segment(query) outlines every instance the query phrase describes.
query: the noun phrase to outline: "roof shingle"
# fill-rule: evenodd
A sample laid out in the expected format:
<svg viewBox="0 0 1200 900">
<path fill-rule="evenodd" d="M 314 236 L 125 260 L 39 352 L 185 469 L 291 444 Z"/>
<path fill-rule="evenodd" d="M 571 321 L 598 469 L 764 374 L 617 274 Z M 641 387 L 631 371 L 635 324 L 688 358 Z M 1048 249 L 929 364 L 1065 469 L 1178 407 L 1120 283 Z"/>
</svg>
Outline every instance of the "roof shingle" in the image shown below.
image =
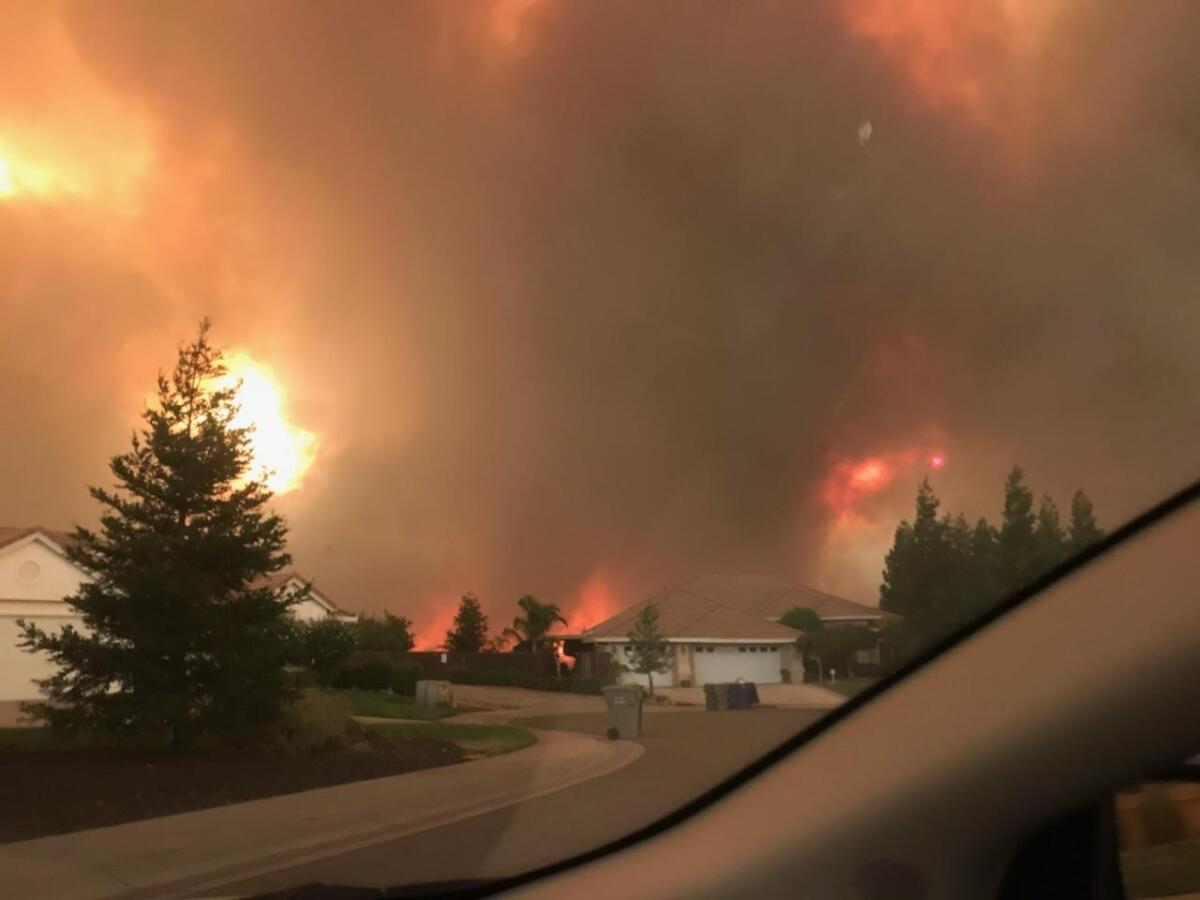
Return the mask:
<svg viewBox="0 0 1200 900">
<path fill-rule="evenodd" d="M 613 639 L 627 636 L 637 616 L 646 605 L 653 605 L 659 610 L 659 628 L 664 637 L 677 639 L 752 640 L 793 640 L 799 632 L 775 621 L 789 609 L 799 606 L 812 608 L 822 619 L 877 619 L 889 616 L 877 608 L 858 603 L 771 576 L 749 575 L 703 575 L 688 579 L 664 590 L 647 600 L 629 607 L 584 632 L 583 639 Z"/>
</svg>

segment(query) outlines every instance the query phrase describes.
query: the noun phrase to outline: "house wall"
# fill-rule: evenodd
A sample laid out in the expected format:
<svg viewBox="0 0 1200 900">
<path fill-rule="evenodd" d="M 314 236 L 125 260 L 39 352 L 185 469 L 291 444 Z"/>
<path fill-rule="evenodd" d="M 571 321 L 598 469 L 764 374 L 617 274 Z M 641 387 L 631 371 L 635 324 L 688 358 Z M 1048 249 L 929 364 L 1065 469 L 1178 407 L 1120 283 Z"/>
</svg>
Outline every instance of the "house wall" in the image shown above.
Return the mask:
<svg viewBox="0 0 1200 900">
<path fill-rule="evenodd" d="M 654 673 L 654 687 L 666 687 L 678 684 L 676 670 L 677 662 L 673 654 L 664 671 Z M 631 659 L 627 651 L 629 644 L 608 644 L 600 646 L 605 647 L 607 652 L 612 653 L 614 660 L 627 667 L 631 667 Z M 631 671 L 622 671 L 616 680 L 618 684 L 637 684 L 648 687 L 649 681 L 648 676 Z"/>
<path fill-rule="evenodd" d="M 310 596 L 298 604 L 292 607 L 292 613 L 294 618 L 299 621 L 308 622 L 324 619 L 329 617 L 329 611 L 316 600 Z"/>
<path fill-rule="evenodd" d="M 42 654 L 30 654 L 19 647 L 20 631 L 16 623 L 18 618 L 34 622 L 47 631 L 58 630 L 68 623 L 82 630 L 82 618 L 64 602 L 64 598 L 75 594 L 87 578 L 76 566 L 35 535 L 0 549 L 0 701 L 35 699 L 39 694 L 35 681 L 52 675 L 55 666 Z M 311 596 L 293 609 L 295 617 L 303 622 L 327 618 L 330 612 Z"/>
<path fill-rule="evenodd" d="M 45 655 L 28 653 L 19 647 L 20 631 L 17 625 L 18 617 L 34 623 L 48 631 L 58 631 L 67 622 L 81 629 L 83 620 L 62 600 L 76 592 L 86 579 L 81 571 L 35 536 L 0 550 L 0 700 L 34 699 L 38 694 L 35 679 L 43 679 L 53 674 L 55 667 Z"/>
</svg>

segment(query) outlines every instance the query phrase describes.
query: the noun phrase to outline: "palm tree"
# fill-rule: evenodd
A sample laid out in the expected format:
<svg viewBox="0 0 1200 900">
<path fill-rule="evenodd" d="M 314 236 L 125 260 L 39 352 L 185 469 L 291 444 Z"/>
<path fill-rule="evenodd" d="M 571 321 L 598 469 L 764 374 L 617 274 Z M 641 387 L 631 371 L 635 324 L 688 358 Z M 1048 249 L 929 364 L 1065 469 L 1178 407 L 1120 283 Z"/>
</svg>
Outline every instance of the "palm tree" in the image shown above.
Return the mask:
<svg viewBox="0 0 1200 900">
<path fill-rule="evenodd" d="M 556 604 L 539 602 L 533 595 L 525 595 L 518 599 L 518 604 L 524 615 L 515 617 L 511 627 L 504 629 L 500 636 L 510 638 L 517 642 L 527 641 L 532 652 L 538 652 L 543 639 L 555 623 L 568 624 L 560 609 Z"/>
</svg>

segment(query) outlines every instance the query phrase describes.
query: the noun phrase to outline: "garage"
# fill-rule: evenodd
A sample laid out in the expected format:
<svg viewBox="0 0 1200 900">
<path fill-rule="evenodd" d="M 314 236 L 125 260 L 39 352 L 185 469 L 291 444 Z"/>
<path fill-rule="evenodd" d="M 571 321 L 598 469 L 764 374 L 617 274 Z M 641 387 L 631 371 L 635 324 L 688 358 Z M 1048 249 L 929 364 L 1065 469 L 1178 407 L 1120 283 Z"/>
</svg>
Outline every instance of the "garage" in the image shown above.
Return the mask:
<svg viewBox="0 0 1200 900">
<path fill-rule="evenodd" d="M 693 665 L 697 684 L 733 682 L 739 678 L 756 683 L 777 683 L 781 681 L 780 644 L 701 644 L 694 647 Z"/>
</svg>

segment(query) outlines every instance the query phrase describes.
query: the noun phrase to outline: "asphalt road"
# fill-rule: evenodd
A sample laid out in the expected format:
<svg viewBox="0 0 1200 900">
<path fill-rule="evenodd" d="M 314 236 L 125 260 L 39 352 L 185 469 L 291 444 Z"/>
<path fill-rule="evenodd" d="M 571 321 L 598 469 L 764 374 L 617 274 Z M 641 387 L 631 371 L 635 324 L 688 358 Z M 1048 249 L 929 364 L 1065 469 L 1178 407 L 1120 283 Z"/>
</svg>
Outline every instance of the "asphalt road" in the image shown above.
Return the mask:
<svg viewBox="0 0 1200 900">
<path fill-rule="evenodd" d="M 417 834 L 271 873 L 204 892 L 209 896 L 244 896 L 312 884 L 375 887 L 493 877 L 514 874 L 585 852 L 651 823 L 690 800 L 822 716 L 819 710 L 757 708 L 747 711 L 718 712 L 655 710 L 645 714 L 643 744 L 647 750 L 638 760 L 615 773 L 504 809 Z M 520 725 L 601 735 L 607 724 L 604 715 L 586 713 L 521 720 Z"/>
</svg>

